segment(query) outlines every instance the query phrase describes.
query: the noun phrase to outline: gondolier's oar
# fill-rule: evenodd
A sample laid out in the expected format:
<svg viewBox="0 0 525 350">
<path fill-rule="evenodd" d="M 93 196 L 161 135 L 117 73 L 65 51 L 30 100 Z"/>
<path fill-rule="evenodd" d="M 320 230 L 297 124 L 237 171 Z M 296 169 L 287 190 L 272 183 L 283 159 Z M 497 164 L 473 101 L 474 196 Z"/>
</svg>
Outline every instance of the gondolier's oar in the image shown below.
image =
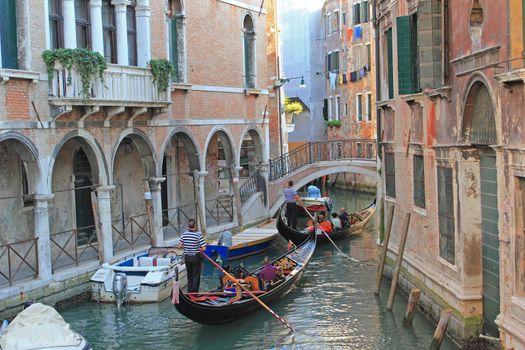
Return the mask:
<svg viewBox="0 0 525 350">
<path fill-rule="evenodd" d="M 302 206 L 305 211 L 312 220 L 314 223 L 314 225 L 317 225 L 324 234 L 336 249 L 339 253 L 348 258 L 355 261 L 359 261 L 358 260 L 353 258 L 346 254 L 342 252 L 338 246 L 336 245 L 328 234 L 320 225 L 311 214 L 303 203 L 303 206 Z"/>
<path fill-rule="evenodd" d="M 295 332 L 295 331 L 292 326 L 281 317 L 278 315 L 263 302 L 251 291 L 240 283 L 238 280 L 226 271 L 212 259 L 205 254 L 201 254 L 226 275 L 231 279 L 241 288 L 246 292 L 254 299 L 264 308 L 293 332 Z"/>
</svg>

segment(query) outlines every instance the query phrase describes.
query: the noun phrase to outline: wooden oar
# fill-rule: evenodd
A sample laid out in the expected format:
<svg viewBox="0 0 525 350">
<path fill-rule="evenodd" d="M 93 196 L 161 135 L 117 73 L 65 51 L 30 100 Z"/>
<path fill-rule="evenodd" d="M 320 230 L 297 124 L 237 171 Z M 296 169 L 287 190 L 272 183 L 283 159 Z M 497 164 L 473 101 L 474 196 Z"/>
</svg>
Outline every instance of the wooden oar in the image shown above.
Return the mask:
<svg viewBox="0 0 525 350">
<path fill-rule="evenodd" d="M 263 302 L 251 291 L 248 289 L 243 285 L 234 277 L 226 271 L 218 264 L 205 254 L 201 254 L 219 269 L 232 280 L 241 288 L 246 292 L 254 299 L 264 308 L 293 332 L 295 332 L 295 331 L 292 326 L 281 317 L 278 315 Z"/>
<path fill-rule="evenodd" d="M 203 292 L 205 293 L 197 292 L 189 292 L 191 293 L 186 293 L 186 295 L 203 296 L 217 296 L 230 295 L 234 295 L 237 293 L 235 292 Z M 257 294 L 263 294 L 267 292 L 265 291 L 252 291 L 252 293 Z"/>
<path fill-rule="evenodd" d="M 336 245 L 328 234 L 320 225 L 311 214 L 307 209 L 305 205 L 303 203 L 303 208 L 308 215 L 312 220 L 314 223 L 314 225 L 317 225 L 324 234 L 336 249 L 339 253 L 348 258 L 355 261 L 359 261 L 356 259 L 352 258 L 346 254 L 342 252 L 338 246 Z"/>
</svg>

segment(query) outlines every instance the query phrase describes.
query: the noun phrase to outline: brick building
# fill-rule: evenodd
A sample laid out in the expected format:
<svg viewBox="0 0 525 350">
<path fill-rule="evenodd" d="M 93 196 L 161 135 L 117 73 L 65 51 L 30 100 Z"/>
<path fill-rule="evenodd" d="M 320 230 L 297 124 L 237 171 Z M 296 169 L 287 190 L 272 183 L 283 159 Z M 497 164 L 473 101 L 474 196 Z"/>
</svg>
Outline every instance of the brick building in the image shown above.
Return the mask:
<svg viewBox="0 0 525 350">
<path fill-rule="evenodd" d="M 72 292 L 83 290 L 88 275 L 103 261 L 109 261 L 150 244 L 169 244 L 184 227 L 187 217 L 202 212 L 201 228 L 209 233 L 238 225 L 236 212 L 246 212 L 245 208 L 235 207 L 232 199 L 233 177 L 241 177 L 256 176 L 259 181 L 257 190 L 264 190 L 269 154 L 279 154 L 279 133 L 277 93 L 273 87 L 278 74 L 279 47 L 275 28 L 277 19 L 275 1 L 245 0 L 182 1 L 120 0 L 5 0 L 0 6 L 0 262 L 2 272 L 0 283 L 0 312 L 20 304 L 19 293 L 31 293 L 27 297 L 48 297 L 70 285 Z M 42 58 L 44 50 L 85 48 L 99 53 L 108 66 L 103 73 L 104 81 L 92 76 L 87 89 L 83 88 L 81 71 L 74 66 L 71 70 L 59 63 L 47 67 Z M 148 63 L 153 58 L 167 58 L 176 69 L 165 91 L 155 81 Z M 263 208 L 257 213 L 263 217 L 267 211 L 265 201 L 252 200 L 249 205 Z M 54 291 L 43 288 L 51 284 Z M 75 283 L 68 282 L 74 276 Z"/>
<path fill-rule="evenodd" d="M 523 220 L 523 115 L 524 111 L 523 68 L 523 1 L 457 0 L 377 0 L 377 12 L 380 60 L 377 67 L 380 78 L 378 105 L 380 109 L 383 187 L 385 206 L 396 206 L 388 255 L 392 260 L 397 256 L 404 216 L 410 212 L 411 217 L 402 268 L 402 288 L 415 287 L 421 288 L 423 306 L 436 319 L 445 307 L 453 310 L 448 332 L 461 343 L 483 334 L 501 339 L 505 349 L 525 349 L 524 269 Z"/>
</svg>

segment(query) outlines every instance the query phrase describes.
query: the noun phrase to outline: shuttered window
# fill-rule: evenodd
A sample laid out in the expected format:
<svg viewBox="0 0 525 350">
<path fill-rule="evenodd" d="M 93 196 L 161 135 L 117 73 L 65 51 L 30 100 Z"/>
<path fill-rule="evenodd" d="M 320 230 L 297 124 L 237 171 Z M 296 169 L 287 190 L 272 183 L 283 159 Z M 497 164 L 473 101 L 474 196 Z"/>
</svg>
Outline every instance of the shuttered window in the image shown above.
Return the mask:
<svg viewBox="0 0 525 350">
<path fill-rule="evenodd" d="M 417 14 L 413 14 L 415 15 L 396 17 L 397 27 L 397 41 L 398 73 L 398 80 L 399 94 L 410 94 L 419 92 L 419 72 L 417 42 Z"/>
<path fill-rule="evenodd" d="M 328 56 L 328 60 L 327 64 L 328 70 L 329 72 L 338 73 L 339 73 L 339 51 L 334 51 L 336 52 L 329 53 Z"/>
<path fill-rule="evenodd" d="M 361 23 L 360 14 L 360 5 L 361 4 L 357 3 L 353 5 L 353 24 L 357 24 Z"/>
<path fill-rule="evenodd" d="M 367 93 L 366 96 L 366 119 L 367 121 L 371 121 L 372 119 L 372 95 L 371 93 Z"/>
<path fill-rule="evenodd" d="M 323 109 L 323 116 L 324 120 L 328 120 L 328 99 L 325 98 L 323 102 L 324 102 Z"/>
<path fill-rule="evenodd" d="M 16 9 L 15 0 L 2 0 L 0 3 L 0 48 L 1 52 L 0 57 L 1 58 L 0 67 L 6 68 L 17 69 L 18 67 L 18 61 L 17 36 L 16 13 Z"/>
<path fill-rule="evenodd" d="M 362 94 L 356 94 L 356 119 L 357 121 L 361 121 L 364 119 L 362 118 L 363 112 L 363 98 Z"/>
<path fill-rule="evenodd" d="M 455 239 L 454 216 L 454 203 L 453 194 L 452 169 L 445 167 L 437 167 L 438 187 L 438 206 L 440 247 L 440 256 L 450 263 L 455 265 Z"/>
<path fill-rule="evenodd" d="M 368 22 L 368 5 L 366 1 L 364 1 L 360 3 L 360 21 L 361 23 L 365 23 Z"/>
<path fill-rule="evenodd" d="M 387 152 L 389 153 L 385 153 L 385 177 L 386 195 L 390 197 L 395 198 L 396 197 L 395 182 L 395 154 L 391 152 Z"/>
<path fill-rule="evenodd" d="M 422 155 L 413 155 L 413 193 L 414 205 L 421 208 L 425 208 L 425 188 L 424 163 L 424 159 Z"/>
<path fill-rule="evenodd" d="M 393 67 L 393 58 L 392 35 L 392 30 L 391 28 L 386 31 L 387 49 L 387 56 L 388 84 L 388 96 L 389 100 L 394 98 L 394 94 Z"/>
</svg>

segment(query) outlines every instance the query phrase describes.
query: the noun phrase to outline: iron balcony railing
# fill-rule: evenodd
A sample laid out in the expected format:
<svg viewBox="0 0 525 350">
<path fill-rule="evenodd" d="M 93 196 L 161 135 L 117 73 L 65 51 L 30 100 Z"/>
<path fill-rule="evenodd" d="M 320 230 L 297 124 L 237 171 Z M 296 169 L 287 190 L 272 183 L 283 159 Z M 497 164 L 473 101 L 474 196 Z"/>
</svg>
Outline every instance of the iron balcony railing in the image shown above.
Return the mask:
<svg viewBox="0 0 525 350">
<path fill-rule="evenodd" d="M 38 238 L 31 239 L 7 244 L 0 245 L 0 287 L 7 285 L 11 286 L 13 283 L 18 281 L 37 278 L 39 273 L 38 256 Z"/>
<path fill-rule="evenodd" d="M 354 139 L 350 140 L 316 141 L 307 143 L 282 156 L 270 160 L 270 166 L 269 177 L 270 181 L 274 181 L 287 175 L 301 168 L 313 163 L 323 161 L 354 160 L 376 160 L 376 139 Z"/>
</svg>

